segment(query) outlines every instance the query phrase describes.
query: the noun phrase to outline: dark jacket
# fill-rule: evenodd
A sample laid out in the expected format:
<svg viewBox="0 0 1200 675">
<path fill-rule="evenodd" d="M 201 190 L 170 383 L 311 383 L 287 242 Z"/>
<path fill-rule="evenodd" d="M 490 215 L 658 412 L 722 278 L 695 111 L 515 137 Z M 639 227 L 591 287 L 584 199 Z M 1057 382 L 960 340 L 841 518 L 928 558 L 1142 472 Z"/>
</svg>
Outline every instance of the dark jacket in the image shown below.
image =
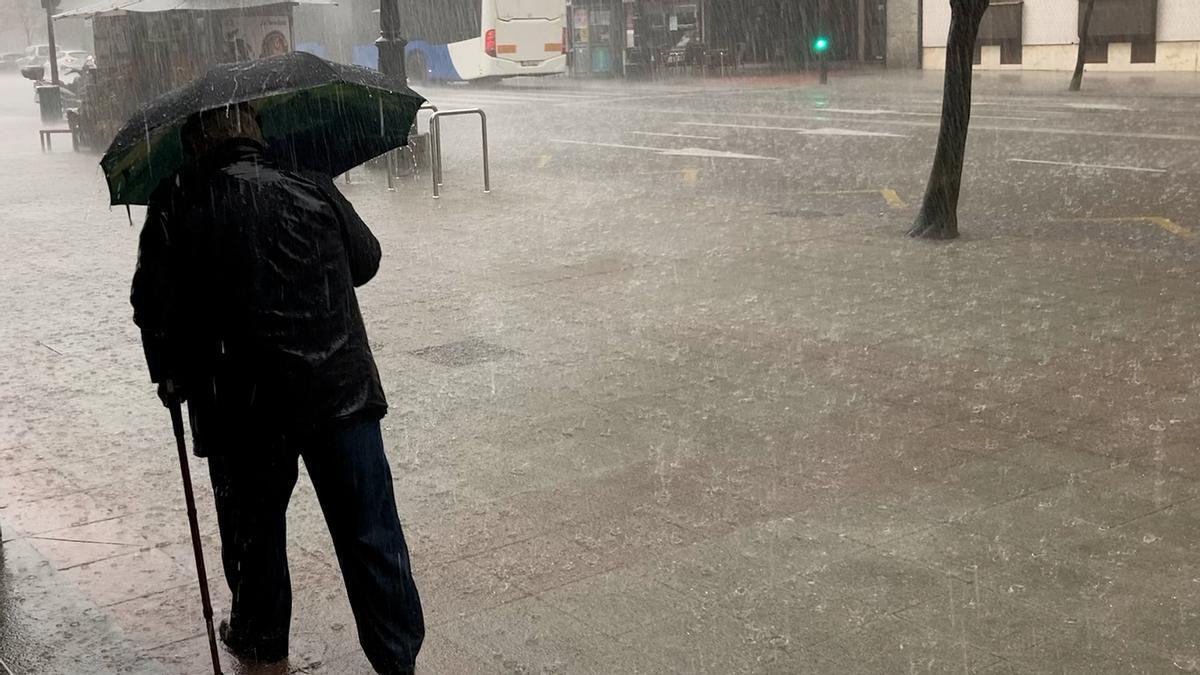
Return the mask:
<svg viewBox="0 0 1200 675">
<path fill-rule="evenodd" d="M 299 174 L 279 168 L 257 142 L 230 141 L 163 186 L 152 196 L 142 233 L 131 295 L 135 322 L 140 328 L 152 381 L 176 380 L 187 397 L 198 454 L 210 454 L 246 436 L 248 430 L 303 434 L 317 427 L 383 417 L 386 403 L 353 288 L 369 281 L 378 269 L 381 247 L 329 177 Z"/>
</svg>

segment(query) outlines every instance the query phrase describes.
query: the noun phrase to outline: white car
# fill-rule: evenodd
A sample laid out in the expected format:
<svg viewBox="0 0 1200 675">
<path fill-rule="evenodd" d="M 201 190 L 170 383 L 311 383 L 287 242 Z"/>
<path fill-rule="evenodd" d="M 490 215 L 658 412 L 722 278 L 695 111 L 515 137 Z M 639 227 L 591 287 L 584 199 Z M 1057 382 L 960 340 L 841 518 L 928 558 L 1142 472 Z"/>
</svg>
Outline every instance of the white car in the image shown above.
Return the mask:
<svg viewBox="0 0 1200 675">
<path fill-rule="evenodd" d="M 41 45 L 32 45 L 27 47 L 23 56 L 18 63 L 18 67 L 35 66 L 39 65 L 48 66 L 50 54 L 50 50 L 48 45 L 43 44 Z M 58 49 L 58 57 L 60 58 L 65 55 L 64 51 Z"/>
<path fill-rule="evenodd" d="M 69 70 L 80 71 L 94 63 L 93 58 L 88 52 L 81 50 L 68 50 L 59 54 L 58 65 L 60 71 Z"/>
</svg>

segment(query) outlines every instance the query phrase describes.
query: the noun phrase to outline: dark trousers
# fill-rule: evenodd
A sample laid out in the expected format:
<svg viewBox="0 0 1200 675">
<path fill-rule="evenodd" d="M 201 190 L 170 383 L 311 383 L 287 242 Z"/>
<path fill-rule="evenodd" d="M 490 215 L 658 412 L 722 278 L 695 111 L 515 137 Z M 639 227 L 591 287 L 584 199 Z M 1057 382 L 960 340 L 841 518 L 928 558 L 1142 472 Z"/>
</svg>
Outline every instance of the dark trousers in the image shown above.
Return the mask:
<svg viewBox="0 0 1200 675">
<path fill-rule="evenodd" d="M 221 538 L 224 573 L 233 597 L 229 631 L 241 641 L 272 647 L 285 654 L 291 615 L 291 592 L 286 553 L 286 509 L 298 475 L 297 455 L 303 457 L 332 537 L 363 650 L 378 673 L 411 673 L 424 636 L 423 615 L 395 502 L 391 474 L 385 455 L 378 421 L 373 421 L 311 434 L 299 439 L 275 437 L 214 453 L 209 460 Z"/>
</svg>

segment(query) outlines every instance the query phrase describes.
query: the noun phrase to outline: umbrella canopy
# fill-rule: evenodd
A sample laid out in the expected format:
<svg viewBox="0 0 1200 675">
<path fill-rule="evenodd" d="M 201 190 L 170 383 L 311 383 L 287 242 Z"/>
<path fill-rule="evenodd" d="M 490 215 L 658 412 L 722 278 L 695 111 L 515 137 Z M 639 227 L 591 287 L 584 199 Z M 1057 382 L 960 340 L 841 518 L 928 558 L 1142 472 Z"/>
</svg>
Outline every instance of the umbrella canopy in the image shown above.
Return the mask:
<svg viewBox="0 0 1200 675">
<path fill-rule="evenodd" d="M 256 111 L 265 141 L 279 159 L 298 168 L 335 176 L 395 148 L 405 145 L 423 97 L 375 70 L 330 62 L 303 51 L 248 62 L 215 66 L 198 79 L 143 106 L 119 131 L 100 163 L 106 174 L 112 204 L 146 204 L 159 184 L 182 169 L 186 161 L 179 132 L 189 115 L 245 103 Z"/>
</svg>

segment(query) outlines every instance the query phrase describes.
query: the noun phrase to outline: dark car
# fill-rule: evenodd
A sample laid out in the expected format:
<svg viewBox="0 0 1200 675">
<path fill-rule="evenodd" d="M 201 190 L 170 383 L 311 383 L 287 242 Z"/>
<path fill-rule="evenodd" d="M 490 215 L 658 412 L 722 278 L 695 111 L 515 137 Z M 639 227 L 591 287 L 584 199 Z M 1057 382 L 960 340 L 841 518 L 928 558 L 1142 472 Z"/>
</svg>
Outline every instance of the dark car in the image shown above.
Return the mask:
<svg viewBox="0 0 1200 675">
<path fill-rule="evenodd" d="M 22 57 L 22 53 L 5 53 L 0 55 L 0 72 L 16 71 L 18 67 L 18 62 Z"/>
</svg>

